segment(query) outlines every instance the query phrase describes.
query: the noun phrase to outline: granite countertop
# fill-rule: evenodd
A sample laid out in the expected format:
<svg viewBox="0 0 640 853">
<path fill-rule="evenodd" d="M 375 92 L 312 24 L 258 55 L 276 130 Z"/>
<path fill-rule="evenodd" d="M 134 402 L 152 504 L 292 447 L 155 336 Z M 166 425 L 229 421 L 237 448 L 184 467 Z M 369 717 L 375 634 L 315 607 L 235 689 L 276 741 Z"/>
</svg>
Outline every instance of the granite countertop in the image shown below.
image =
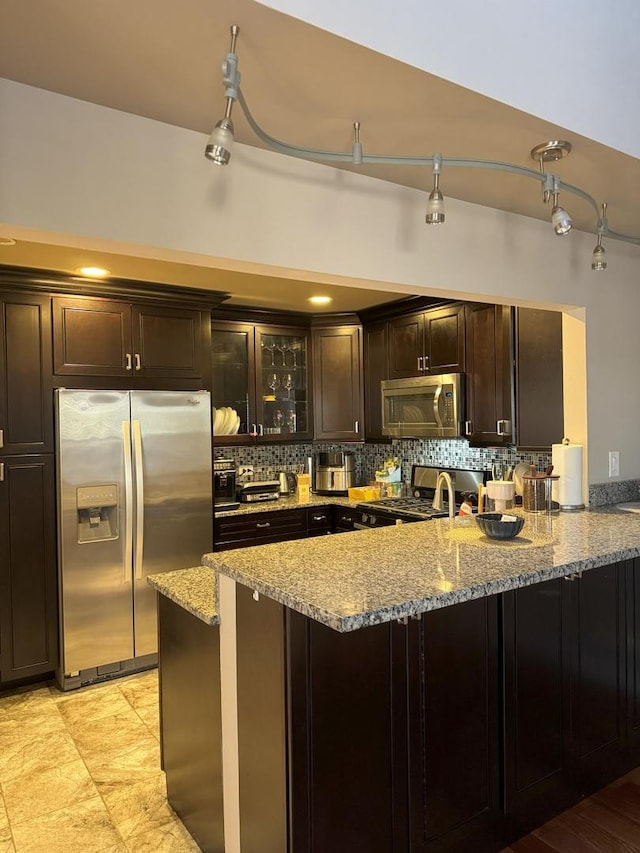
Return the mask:
<svg viewBox="0 0 640 853">
<path fill-rule="evenodd" d="M 209 568 L 203 565 L 195 567 L 166 572 L 148 576 L 147 581 L 153 588 L 166 597 L 209 625 L 219 625 L 219 618 L 217 610 L 216 579 L 215 573 Z"/>
<path fill-rule="evenodd" d="M 280 497 L 276 500 L 250 503 L 240 503 L 239 509 L 226 511 L 218 511 L 214 512 L 214 518 L 224 518 L 261 512 L 307 508 L 335 505 L 354 507 L 363 501 L 351 501 L 348 497 L 336 495 L 322 495 L 310 494 L 308 499 L 299 499 L 296 495 Z"/>
<path fill-rule="evenodd" d="M 202 563 L 248 587 L 341 632 L 345 632 L 582 571 L 640 555 L 640 515 L 607 510 L 546 515 L 524 514 L 525 524 L 518 538 L 507 541 L 489 540 L 481 534 L 473 518 L 442 519 L 252 547 L 205 555 Z"/>
</svg>

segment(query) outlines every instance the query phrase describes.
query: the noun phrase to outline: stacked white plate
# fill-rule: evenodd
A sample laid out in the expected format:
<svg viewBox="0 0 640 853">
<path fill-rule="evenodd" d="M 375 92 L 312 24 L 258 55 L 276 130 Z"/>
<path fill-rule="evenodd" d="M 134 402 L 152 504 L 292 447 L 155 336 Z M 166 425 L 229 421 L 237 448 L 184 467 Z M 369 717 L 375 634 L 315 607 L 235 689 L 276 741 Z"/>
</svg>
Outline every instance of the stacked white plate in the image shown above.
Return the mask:
<svg viewBox="0 0 640 853">
<path fill-rule="evenodd" d="M 213 435 L 230 435 L 237 434 L 240 424 L 240 417 L 235 409 L 228 407 L 215 408 L 215 406 L 212 411 L 213 417 Z"/>
</svg>

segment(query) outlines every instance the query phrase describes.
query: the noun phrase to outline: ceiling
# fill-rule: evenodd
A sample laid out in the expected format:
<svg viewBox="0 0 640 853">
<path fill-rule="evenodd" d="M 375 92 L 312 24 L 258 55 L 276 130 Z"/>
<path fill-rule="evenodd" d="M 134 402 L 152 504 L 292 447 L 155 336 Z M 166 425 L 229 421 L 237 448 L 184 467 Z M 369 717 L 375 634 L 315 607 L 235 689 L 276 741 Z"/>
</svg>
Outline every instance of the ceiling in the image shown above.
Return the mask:
<svg viewBox="0 0 640 853">
<path fill-rule="evenodd" d="M 350 150 L 353 120 L 359 120 L 364 153 L 430 155 L 438 150 L 445 157 L 488 159 L 537 168 L 529 155 L 531 147 L 547 139 L 568 139 L 574 147 L 569 157 L 547 169 L 601 201 L 607 201 L 610 228 L 640 236 L 640 207 L 637 203 L 640 161 L 559 127 L 272 10 L 250 0 L 111 0 L 107 3 L 88 3 L 84 0 L 3 0 L 3 25 L 0 31 L 0 76 L 73 97 L 205 133 L 221 117 L 224 104 L 220 65 L 229 47 L 229 28 L 234 22 L 241 27 L 237 47 L 243 92 L 256 119 L 270 135 L 299 146 L 336 150 Z M 305 281 L 295 283 L 272 276 L 267 283 L 260 274 L 216 270 L 204 263 L 151 262 L 125 252 L 109 252 L 103 261 L 117 276 L 221 290 L 231 295 L 230 303 L 308 311 L 307 297 L 319 289 L 335 298 L 329 310 L 352 310 L 399 297 L 394 293 Z M 539 185 L 530 179 L 481 169 L 444 168 L 440 185 L 446 196 L 546 220 L 550 209 L 542 203 Z M 73 272 L 89 253 L 94 264 L 101 259 L 85 245 L 56 246 L 25 239 L 12 248 L 0 248 L 0 263 Z M 430 169 L 400 166 L 361 166 L 358 171 L 428 192 L 432 181 Z M 576 228 L 593 232 L 597 224 L 592 208 L 579 197 L 563 193 L 562 204 L 570 210 Z M 236 104 L 233 116 L 237 141 L 261 147 Z"/>
</svg>

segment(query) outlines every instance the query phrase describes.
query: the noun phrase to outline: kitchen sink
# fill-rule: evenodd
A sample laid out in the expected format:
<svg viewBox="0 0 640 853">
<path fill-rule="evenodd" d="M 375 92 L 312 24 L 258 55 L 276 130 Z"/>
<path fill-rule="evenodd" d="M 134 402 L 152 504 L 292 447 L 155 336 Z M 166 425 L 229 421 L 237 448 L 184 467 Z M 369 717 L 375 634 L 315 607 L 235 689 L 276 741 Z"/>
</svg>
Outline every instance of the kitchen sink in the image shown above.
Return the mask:
<svg viewBox="0 0 640 853">
<path fill-rule="evenodd" d="M 621 503 L 616 505 L 616 508 L 627 512 L 631 512 L 640 513 L 640 501 L 633 501 L 629 502 Z"/>
</svg>

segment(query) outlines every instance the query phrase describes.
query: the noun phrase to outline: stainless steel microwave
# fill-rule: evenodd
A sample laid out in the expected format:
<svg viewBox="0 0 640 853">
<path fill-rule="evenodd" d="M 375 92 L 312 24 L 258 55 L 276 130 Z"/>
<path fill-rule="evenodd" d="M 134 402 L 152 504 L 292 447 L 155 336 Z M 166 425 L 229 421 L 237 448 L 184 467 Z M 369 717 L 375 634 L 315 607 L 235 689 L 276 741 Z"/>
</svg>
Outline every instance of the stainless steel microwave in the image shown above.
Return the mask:
<svg viewBox="0 0 640 853">
<path fill-rule="evenodd" d="M 382 407 L 382 431 L 384 435 L 395 437 L 453 438 L 462 436 L 464 374 L 442 374 L 444 375 L 423 376 L 391 380 L 382 380 L 381 385 Z"/>
</svg>

